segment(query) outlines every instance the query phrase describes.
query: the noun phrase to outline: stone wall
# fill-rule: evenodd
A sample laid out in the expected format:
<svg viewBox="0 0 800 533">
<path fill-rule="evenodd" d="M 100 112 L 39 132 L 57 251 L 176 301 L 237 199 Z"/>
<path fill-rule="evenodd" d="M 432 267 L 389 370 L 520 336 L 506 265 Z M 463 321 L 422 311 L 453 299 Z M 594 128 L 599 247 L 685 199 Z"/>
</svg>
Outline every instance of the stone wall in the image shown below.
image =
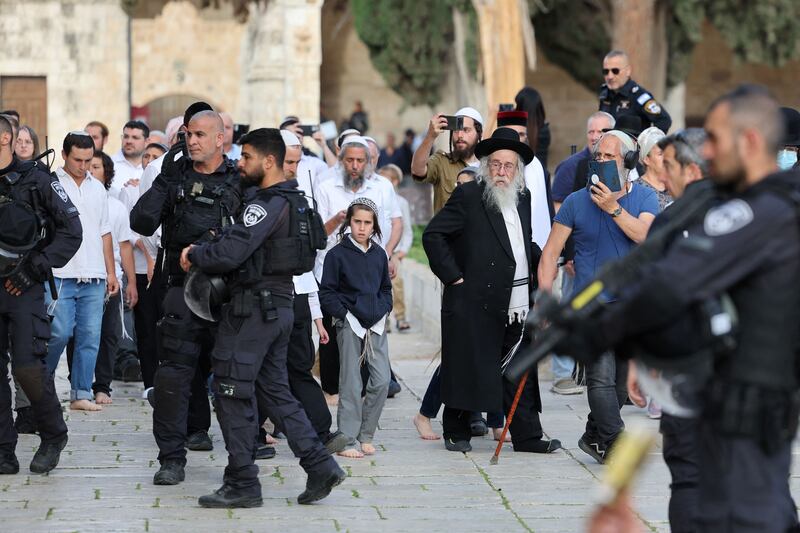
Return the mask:
<svg viewBox="0 0 800 533">
<path fill-rule="evenodd" d="M 230 4 L 223 3 L 221 9 L 206 9 L 199 12 L 192 3 L 184 1 L 173 1 L 165 4 L 161 13 L 154 18 L 136 18 L 132 24 L 133 60 L 133 87 L 132 102 L 134 106 L 144 106 L 152 101 L 166 96 L 188 94 L 203 98 L 220 110 L 229 111 L 237 121 L 242 113 L 240 104 L 241 50 L 246 26 L 232 17 Z M 152 127 L 163 128 L 165 124 L 153 124 Z"/>
<path fill-rule="evenodd" d="M 69 131 L 80 128 L 93 119 L 101 120 L 112 128 L 121 126 L 128 118 L 127 18 L 120 6 L 119 0 L 25 0 L 0 0 L 0 76 L 47 76 L 48 133 L 50 146 L 60 146 L 62 139 Z M 112 133 L 107 149 L 112 152 L 119 148 L 119 136 Z"/>
</svg>

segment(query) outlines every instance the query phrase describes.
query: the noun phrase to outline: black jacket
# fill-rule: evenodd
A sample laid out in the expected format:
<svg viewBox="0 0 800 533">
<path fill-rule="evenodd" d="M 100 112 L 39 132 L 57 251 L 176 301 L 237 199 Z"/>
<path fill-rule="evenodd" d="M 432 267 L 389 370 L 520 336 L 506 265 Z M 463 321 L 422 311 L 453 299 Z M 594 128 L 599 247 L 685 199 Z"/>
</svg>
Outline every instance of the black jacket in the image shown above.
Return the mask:
<svg viewBox="0 0 800 533">
<path fill-rule="evenodd" d="M 599 110 L 607 112 L 617 119 L 624 114 L 632 114 L 641 117 L 643 129 L 652 125 L 657 127 L 666 133 L 670 128 L 672 121 L 668 113 L 654 98 L 652 94 L 632 80 L 629 79 L 626 83 L 616 91 L 612 91 L 603 83 L 599 93 Z"/>
<path fill-rule="evenodd" d="M 345 236 L 342 241 L 328 252 L 325 258 L 319 292 L 320 303 L 324 312 L 334 317 L 344 319 L 348 311 L 355 316 L 363 327 L 369 328 L 393 309 L 392 288 L 388 270 L 388 261 L 385 251 L 374 241 L 366 253 Z"/>
</svg>

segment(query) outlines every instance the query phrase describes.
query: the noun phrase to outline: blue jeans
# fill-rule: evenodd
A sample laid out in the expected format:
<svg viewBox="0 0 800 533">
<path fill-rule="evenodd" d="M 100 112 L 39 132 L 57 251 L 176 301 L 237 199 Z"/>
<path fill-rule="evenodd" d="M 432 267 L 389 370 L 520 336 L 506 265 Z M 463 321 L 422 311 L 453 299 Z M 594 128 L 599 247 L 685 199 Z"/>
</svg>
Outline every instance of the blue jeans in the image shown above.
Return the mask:
<svg viewBox="0 0 800 533">
<path fill-rule="evenodd" d="M 552 370 L 554 381 L 567 378 L 571 378 L 575 364 L 575 362 L 571 357 L 552 354 L 554 355 L 551 357 L 552 363 Z M 571 297 L 573 290 L 574 278 L 565 271 L 562 274 L 562 287 L 561 285 L 562 296 L 561 300 L 564 301 Z"/>
<path fill-rule="evenodd" d="M 51 338 L 48 346 L 47 365 L 50 372 L 54 373 L 60 358 L 70 338 L 74 336 L 75 350 L 71 376 L 71 388 L 70 397 L 71 401 L 93 398 L 92 388 L 93 376 L 100 343 L 106 285 L 105 280 L 97 279 L 82 283 L 72 278 L 56 278 L 55 282 L 58 290 L 58 300 L 53 301 L 48 289 L 46 300 L 48 312 L 53 318 L 51 325 Z"/>
</svg>

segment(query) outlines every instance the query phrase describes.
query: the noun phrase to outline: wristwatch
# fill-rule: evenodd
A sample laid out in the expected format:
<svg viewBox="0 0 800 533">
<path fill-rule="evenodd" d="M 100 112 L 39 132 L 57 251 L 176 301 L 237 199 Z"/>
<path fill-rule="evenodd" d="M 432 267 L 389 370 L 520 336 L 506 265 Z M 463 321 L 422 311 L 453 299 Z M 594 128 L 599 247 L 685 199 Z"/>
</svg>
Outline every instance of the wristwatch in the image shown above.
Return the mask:
<svg viewBox="0 0 800 533">
<path fill-rule="evenodd" d="M 618 207 L 618 208 L 611 213 L 610 212 L 610 217 L 615 218 L 621 215 L 623 210 L 621 206 Z"/>
</svg>

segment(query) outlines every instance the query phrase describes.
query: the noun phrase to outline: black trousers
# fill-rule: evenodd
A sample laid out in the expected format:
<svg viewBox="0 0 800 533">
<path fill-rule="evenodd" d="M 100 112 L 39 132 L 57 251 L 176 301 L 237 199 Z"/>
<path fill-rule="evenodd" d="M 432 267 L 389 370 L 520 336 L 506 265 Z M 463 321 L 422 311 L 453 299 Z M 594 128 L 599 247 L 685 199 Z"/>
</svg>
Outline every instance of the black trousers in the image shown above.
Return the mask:
<svg viewBox="0 0 800 533">
<path fill-rule="evenodd" d="M 698 434 L 699 483 L 698 492 L 699 500 L 696 520 L 698 532 L 742 533 L 798 531 L 798 520 L 796 508 L 790 492 L 789 483 L 791 460 L 791 442 L 784 442 L 776 452 L 768 455 L 754 439 L 724 435 L 717 431 L 708 420 L 700 419 Z"/>
<path fill-rule="evenodd" d="M 532 443 L 542 439 L 543 433 L 539 417 L 539 411 L 541 404 L 536 366 L 530 371 L 510 427 L 512 442 L 515 450 L 524 450 Z M 471 411 L 452 408 L 445 405 L 443 413 L 443 436 L 454 441 L 470 441 L 471 435 L 470 422 L 473 416 Z M 507 325 L 502 347 L 498 354 L 498 358 L 509 351 L 521 338 L 523 325 L 519 323 Z M 513 402 L 519 384 L 513 382 L 503 377 L 503 396 L 502 400 L 504 413 L 508 413 Z"/>
<path fill-rule="evenodd" d="M 215 325 L 199 318 L 190 312 L 184 301 L 182 286 L 175 286 L 168 289 L 164 302 L 164 315 L 159 323 L 161 364 L 154 377 L 154 391 L 155 407 L 153 411 L 153 432 L 159 451 L 158 460 L 163 463 L 167 459 L 185 461 L 186 453 L 184 446 L 188 433 L 208 430 L 210 426 L 210 410 L 206 385 L 209 375 L 210 361 L 209 357 L 214 341 Z"/>
<path fill-rule="evenodd" d="M 339 353 L 336 335 L 336 329 L 332 324 L 333 317 L 327 314 L 323 313 L 323 325 L 327 331 L 330 339 L 328 343 L 319 347 L 319 365 L 321 386 L 323 391 L 331 395 L 338 394 L 339 382 Z"/>
<path fill-rule="evenodd" d="M 692 533 L 697 531 L 696 519 L 698 503 L 698 484 L 700 467 L 698 461 L 698 421 L 694 419 L 675 417 L 663 412 L 660 424 L 660 430 L 663 436 L 663 458 L 671 473 L 671 496 L 669 504 L 669 519 L 671 531 L 675 533 Z"/>
<path fill-rule="evenodd" d="M 9 385 L 8 366 L 9 358 L 15 380 L 29 398 L 42 442 L 58 441 L 67 434 L 67 427 L 64 421 L 60 403 L 56 395 L 53 376 L 48 372 L 45 360 L 47 353 L 47 341 L 50 337 L 50 323 L 45 310 L 43 285 L 35 285 L 20 296 L 12 296 L 0 287 L 0 443 L 0 453 L 13 453 L 17 443 L 17 434 L 13 424 L 11 390 Z M 5 282 L 0 278 L 0 285 Z"/>
<path fill-rule="evenodd" d="M 288 346 L 287 365 L 289 384 L 292 393 L 302 405 L 315 431 L 323 442 L 327 440 L 330 434 L 332 418 L 319 383 L 313 378 L 312 371 L 315 358 L 315 354 L 312 336 L 312 319 L 308 302 L 308 294 L 295 295 L 294 306 L 294 319 Z"/>
<path fill-rule="evenodd" d="M 136 281 L 139 300 L 133 310 L 134 314 L 134 325 L 136 334 L 137 352 L 141 368 L 144 388 L 152 387 L 154 383 L 154 378 L 159 361 L 157 321 L 162 316 L 161 307 L 161 297 L 163 293 L 158 288 L 155 281 L 148 289 L 147 274 L 136 274 Z"/>
<path fill-rule="evenodd" d="M 248 317 L 232 317 L 231 305 L 225 305 L 223 310 L 212 358 L 216 412 L 228 451 L 228 463 L 224 475 L 224 482 L 250 494 L 261 495 L 261 490 L 255 458 L 258 413 L 263 412 L 285 431 L 289 445 L 306 472 L 325 472 L 335 468 L 336 464 L 314 430 L 305 411 L 290 391 L 287 367 L 287 351 L 294 320 L 292 307 L 277 307 L 277 319 L 267 321 L 257 309 Z"/>
</svg>

